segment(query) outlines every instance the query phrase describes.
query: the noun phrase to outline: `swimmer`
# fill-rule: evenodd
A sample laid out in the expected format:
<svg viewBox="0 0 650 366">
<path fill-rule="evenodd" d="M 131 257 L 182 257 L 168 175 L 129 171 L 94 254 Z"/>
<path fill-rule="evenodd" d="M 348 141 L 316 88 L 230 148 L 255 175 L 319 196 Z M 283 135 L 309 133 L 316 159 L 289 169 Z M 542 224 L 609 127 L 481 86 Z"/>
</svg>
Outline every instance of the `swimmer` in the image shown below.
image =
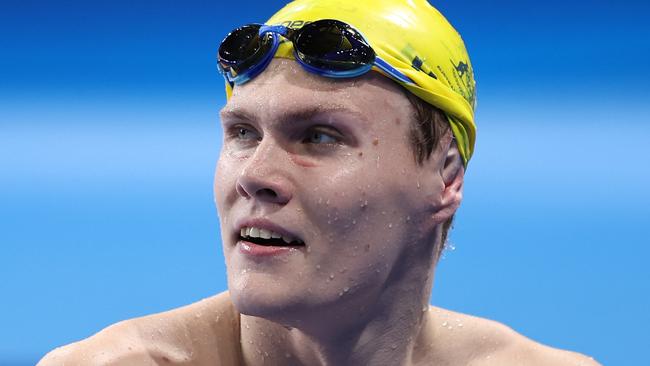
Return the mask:
<svg viewBox="0 0 650 366">
<path fill-rule="evenodd" d="M 39 366 L 78 365 L 407 365 L 599 365 L 590 357 L 541 345 L 496 322 L 428 305 L 436 268 L 453 218 L 462 200 L 464 176 L 475 146 L 475 85 L 472 66 L 461 38 L 444 17 L 424 0 L 298 0 L 287 5 L 264 24 L 243 25 L 229 33 L 219 48 L 219 69 L 225 77 L 228 102 L 221 112 L 224 140 L 213 183 L 228 277 L 228 291 L 179 309 L 116 323 L 87 339 L 53 350 L 40 361 Z"/>
</svg>

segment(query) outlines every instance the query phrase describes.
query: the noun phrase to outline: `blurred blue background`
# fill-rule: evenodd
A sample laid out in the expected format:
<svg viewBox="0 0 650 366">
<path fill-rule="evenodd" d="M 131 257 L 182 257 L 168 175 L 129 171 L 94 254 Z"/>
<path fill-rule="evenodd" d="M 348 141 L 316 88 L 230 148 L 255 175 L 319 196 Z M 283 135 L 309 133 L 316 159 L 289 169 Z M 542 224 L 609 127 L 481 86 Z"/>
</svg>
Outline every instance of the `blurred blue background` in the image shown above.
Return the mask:
<svg viewBox="0 0 650 366">
<path fill-rule="evenodd" d="M 64 1 L 4 1 L 0 2 L 0 357 L 0 365 L 33 365 L 47 350 L 88 336 L 113 322 L 191 303 L 226 289 L 224 261 L 221 254 L 218 223 L 211 190 L 213 170 L 221 144 L 218 111 L 224 103 L 223 83 L 214 66 L 217 43 L 234 26 L 266 19 L 286 1 L 241 1 L 233 4 L 207 1 Z M 495 1 L 485 2 L 441 0 L 433 2 L 461 32 L 471 55 L 478 85 L 478 139 L 476 153 L 466 177 L 465 197 L 451 240 L 456 249 L 447 252 L 438 269 L 432 303 L 455 310 L 499 320 L 536 341 L 592 355 L 606 365 L 649 365 L 647 328 L 650 324 L 650 245 L 646 231 L 650 224 L 650 91 L 650 34 L 648 1 Z"/>
</svg>

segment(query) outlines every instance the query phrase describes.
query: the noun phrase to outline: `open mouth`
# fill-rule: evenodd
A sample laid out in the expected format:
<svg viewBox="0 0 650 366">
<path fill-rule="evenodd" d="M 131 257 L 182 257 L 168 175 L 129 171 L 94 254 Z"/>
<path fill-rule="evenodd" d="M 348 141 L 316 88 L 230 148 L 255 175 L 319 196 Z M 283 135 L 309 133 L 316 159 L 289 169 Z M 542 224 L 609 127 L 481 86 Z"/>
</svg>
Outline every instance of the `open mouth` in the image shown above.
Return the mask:
<svg viewBox="0 0 650 366">
<path fill-rule="evenodd" d="M 241 229 L 239 237 L 239 240 L 246 241 L 257 245 L 264 246 L 293 247 L 304 246 L 305 244 L 302 240 L 282 235 L 272 231 L 251 227 L 246 227 Z"/>
</svg>

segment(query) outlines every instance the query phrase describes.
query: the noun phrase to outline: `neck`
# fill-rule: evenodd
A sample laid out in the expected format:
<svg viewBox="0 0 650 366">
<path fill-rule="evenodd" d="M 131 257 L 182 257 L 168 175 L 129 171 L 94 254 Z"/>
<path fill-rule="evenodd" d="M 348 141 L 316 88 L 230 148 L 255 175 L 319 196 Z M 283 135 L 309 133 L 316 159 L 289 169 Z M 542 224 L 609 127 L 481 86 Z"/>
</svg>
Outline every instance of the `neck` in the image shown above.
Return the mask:
<svg viewBox="0 0 650 366">
<path fill-rule="evenodd" d="M 309 316 L 291 322 L 292 327 L 283 326 L 286 322 L 241 315 L 241 340 L 243 357 L 246 365 L 268 364 L 273 365 L 411 365 L 418 355 L 414 354 L 414 347 L 428 336 L 428 303 L 433 280 L 430 256 L 423 253 L 415 253 L 400 261 L 402 265 L 394 267 L 384 287 L 371 294 L 360 296 L 361 300 L 352 307 L 348 306 L 342 311 L 324 309 L 310 312 Z M 357 308 L 361 311 L 350 311 Z"/>
</svg>

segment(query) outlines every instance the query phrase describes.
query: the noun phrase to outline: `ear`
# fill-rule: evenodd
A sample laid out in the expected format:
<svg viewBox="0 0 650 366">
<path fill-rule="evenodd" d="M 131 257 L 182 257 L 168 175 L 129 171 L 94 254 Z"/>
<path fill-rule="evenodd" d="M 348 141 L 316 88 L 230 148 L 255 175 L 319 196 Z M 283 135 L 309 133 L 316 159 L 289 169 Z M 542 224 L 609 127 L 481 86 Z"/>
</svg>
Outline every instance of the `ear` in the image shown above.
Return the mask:
<svg viewBox="0 0 650 366">
<path fill-rule="evenodd" d="M 443 163 L 440 169 L 440 176 L 442 179 L 444 187 L 439 201 L 440 205 L 433 216 L 435 221 L 441 223 L 453 216 L 460 205 L 462 197 L 464 178 L 464 167 L 460 153 L 458 150 L 455 139 L 451 139 L 449 143 L 446 155 Z"/>
</svg>

